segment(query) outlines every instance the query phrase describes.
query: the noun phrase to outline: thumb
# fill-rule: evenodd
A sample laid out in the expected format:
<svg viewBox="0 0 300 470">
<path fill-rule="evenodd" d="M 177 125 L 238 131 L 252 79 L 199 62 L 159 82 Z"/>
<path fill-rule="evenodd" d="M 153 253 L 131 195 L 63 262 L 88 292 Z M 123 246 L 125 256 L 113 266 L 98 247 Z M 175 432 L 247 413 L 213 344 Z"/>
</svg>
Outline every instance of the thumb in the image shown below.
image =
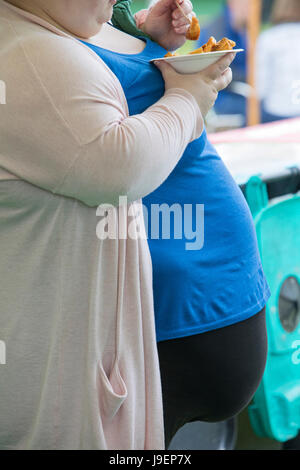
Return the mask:
<svg viewBox="0 0 300 470">
<path fill-rule="evenodd" d="M 168 63 L 166 61 L 162 61 L 158 60 L 160 61 L 154 61 L 155 66 L 161 70 L 162 74 L 167 73 L 172 73 L 176 74 L 176 72 L 174 68 Z"/>
<path fill-rule="evenodd" d="M 140 28 L 140 27 L 146 20 L 149 10 L 147 9 L 143 9 L 134 14 L 134 20 L 135 18 L 137 28 L 141 29 Z"/>
</svg>

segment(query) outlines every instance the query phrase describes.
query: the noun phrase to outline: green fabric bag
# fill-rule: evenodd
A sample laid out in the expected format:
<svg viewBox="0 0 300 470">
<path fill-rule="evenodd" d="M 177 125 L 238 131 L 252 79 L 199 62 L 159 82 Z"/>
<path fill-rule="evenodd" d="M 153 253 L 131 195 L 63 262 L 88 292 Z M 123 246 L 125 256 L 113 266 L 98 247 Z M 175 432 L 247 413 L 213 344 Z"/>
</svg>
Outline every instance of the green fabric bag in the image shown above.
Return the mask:
<svg viewBox="0 0 300 470">
<path fill-rule="evenodd" d="M 147 38 L 152 39 L 149 35 L 137 28 L 134 17 L 132 13 L 130 5 L 132 0 L 118 0 L 116 4 L 113 7 L 113 14 L 111 20 L 112 24 L 117 28 L 133 36 L 142 36 Z"/>
</svg>

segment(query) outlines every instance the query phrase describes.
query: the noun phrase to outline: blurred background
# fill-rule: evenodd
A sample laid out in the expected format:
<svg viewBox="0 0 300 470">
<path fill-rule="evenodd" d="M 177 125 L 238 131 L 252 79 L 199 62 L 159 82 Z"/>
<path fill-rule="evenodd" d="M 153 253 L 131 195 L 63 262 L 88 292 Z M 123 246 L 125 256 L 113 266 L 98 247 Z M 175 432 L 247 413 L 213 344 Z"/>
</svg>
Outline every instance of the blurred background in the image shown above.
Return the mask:
<svg viewBox="0 0 300 470">
<path fill-rule="evenodd" d="M 198 422 L 189 423 L 179 430 L 171 442 L 170 449 L 227 450 L 291 450 L 300 449 L 300 55 L 297 48 L 300 43 L 300 0 L 193 0 L 193 6 L 201 26 L 201 34 L 198 43 L 188 41 L 177 53 L 187 53 L 201 46 L 213 35 L 218 41 L 225 36 L 235 41 L 245 52 L 238 54 L 232 65 L 233 81 L 229 88 L 220 93 L 213 110 L 209 114 L 206 121 L 209 137 L 241 189 L 247 201 L 254 220 L 263 267 L 272 293 L 267 305 L 267 323 L 269 347 L 267 363 L 263 379 L 252 401 L 241 414 L 226 422 L 209 424 Z M 132 9 L 134 13 L 153 4 L 155 0 L 133 0 Z"/>
<path fill-rule="evenodd" d="M 238 54 L 232 66 L 233 72 L 233 81 L 230 87 L 219 95 L 215 107 L 209 115 L 206 123 L 209 131 L 216 132 L 227 129 L 241 128 L 250 125 L 277 121 L 283 119 L 300 116 L 300 55 L 295 54 L 292 44 L 299 44 L 300 38 L 300 0 L 193 0 L 193 6 L 201 26 L 201 34 L 198 42 L 188 41 L 177 53 L 185 53 L 197 48 L 206 42 L 210 36 L 215 36 L 217 40 L 225 36 L 235 41 L 238 48 L 243 48 L 246 52 Z M 140 9 L 149 7 L 158 0 L 133 0 L 132 9 L 134 13 Z"/>
</svg>

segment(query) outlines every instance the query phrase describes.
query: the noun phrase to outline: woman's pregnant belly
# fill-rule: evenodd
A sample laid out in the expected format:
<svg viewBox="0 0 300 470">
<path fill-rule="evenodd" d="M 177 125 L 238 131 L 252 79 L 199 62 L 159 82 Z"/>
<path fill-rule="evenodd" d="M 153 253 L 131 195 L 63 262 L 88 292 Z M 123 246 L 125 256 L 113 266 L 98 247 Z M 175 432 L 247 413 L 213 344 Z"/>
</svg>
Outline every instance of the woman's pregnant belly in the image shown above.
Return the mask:
<svg viewBox="0 0 300 470">
<path fill-rule="evenodd" d="M 160 220 L 160 243 L 155 244 L 151 237 L 151 232 L 157 235 L 158 230 L 156 226 L 158 206 L 164 204 L 170 209 L 173 207 L 176 215 L 171 220 L 170 239 L 165 240 L 170 251 L 178 249 L 184 250 L 185 258 L 191 263 L 197 259 L 202 259 L 202 262 L 226 265 L 236 258 L 257 256 L 257 240 L 252 216 L 247 203 L 240 189 L 222 160 L 209 143 L 197 155 L 195 151 L 200 144 L 196 141 L 188 146 L 182 158 L 176 167 L 163 184 L 155 191 L 142 200 L 147 209 L 149 242 L 154 251 L 154 256 L 159 245 L 163 254 L 165 250 L 161 241 L 163 224 L 167 220 Z M 178 235 L 179 215 L 176 209 L 180 207 L 182 216 L 182 239 L 174 239 Z M 169 211 L 165 208 L 162 212 L 167 217 Z M 204 238 L 203 243 L 198 243 L 201 238 L 201 230 Z M 190 238 L 193 232 L 195 246 Z"/>
<path fill-rule="evenodd" d="M 142 201 L 147 209 L 147 221 L 149 246 L 153 263 L 153 281 L 156 318 L 157 324 L 169 314 L 168 326 L 178 329 L 181 323 L 183 328 L 197 326 L 200 322 L 208 327 L 228 316 L 237 314 L 254 305 L 258 294 L 257 286 L 252 288 L 257 281 L 254 280 L 261 265 L 253 219 L 245 198 L 222 160 L 210 144 L 206 142 L 200 153 L 195 154 L 196 147 L 202 143 L 196 141 L 188 146 L 185 153 L 175 169 L 161 186 Z M 171 218 L 169 238 L 162 239 L 162 219 L 158 239 L 152 238 L 152 228 L 157 224 L 157 205 L 166 204 L 163 217 L 168 217 L 167 207 L 174 205 L 181 207 L 182 219 L 182 238 L 174 239 L 175 217 Z M 180 312 L 180 318 L 174 310 Z M 193 241 L 190 234 L 194 234 Z M 177 221 L 176 227 L 181 224 Z"/>
</svg>

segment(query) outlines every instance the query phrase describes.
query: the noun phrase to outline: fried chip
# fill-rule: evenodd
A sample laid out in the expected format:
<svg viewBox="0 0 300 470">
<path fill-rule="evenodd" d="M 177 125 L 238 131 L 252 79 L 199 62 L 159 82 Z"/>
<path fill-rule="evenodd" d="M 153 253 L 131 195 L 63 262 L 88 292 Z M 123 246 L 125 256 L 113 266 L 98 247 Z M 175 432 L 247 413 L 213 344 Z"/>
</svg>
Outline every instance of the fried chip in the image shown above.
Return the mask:
<svg viewBox="0 0 300 470">
<path fill-rule="evenodd" d="M 163 57 L 167 58 L 165 57 L 175 57 L 179 55 L 175 53 L 173 54 L 170 52 L 169 52 Z"/>
<path fill-rule="evenodd" d="M 203 47 L 203 51 L 204 53 L 211 52 L 215 49 L 213 48 L 216 47 L 217 43 L 216 39 L 214 37 L 210 37 L 208 41 L 205 45 L 201 46 Z"/>
<path fill-rule="evenodd" d="M 201 47 L 197 49 L 188 53 L 189 54 L 199 54 L 204 52 L 203 49 L 203 47 Z"/>
<path fill-rule="evenodd" d="M 227 38 L 223 38 L 214 46 L 213 51 L 219 51 L 232 50 L 234 46 L 235 48 L 236 43 L 233 41 Z"/>
<path fill-rule="evenodd" d="M 193 15 L 191 24 L 186 34 L 186 38 L 189 40 L 198 40 L 200 36 L 200 26 L 196 16 L 194 16 Z"/>
<path fill-rule="evenodd" d="M 187 54 L 196 54 L 212 52 L 232 50 L 236 45 L 237 44 L 233 41 L 225 37 L 220 40 L 221 41 L 216 42 L 216 40 L 214 37 L 210 37 L 207 43 L 203 45 L 203 46 L 192 51 Z M 163 57 L 172 57 L 179 56 L 178 54 L 169 52 Z"/>
</svg>

